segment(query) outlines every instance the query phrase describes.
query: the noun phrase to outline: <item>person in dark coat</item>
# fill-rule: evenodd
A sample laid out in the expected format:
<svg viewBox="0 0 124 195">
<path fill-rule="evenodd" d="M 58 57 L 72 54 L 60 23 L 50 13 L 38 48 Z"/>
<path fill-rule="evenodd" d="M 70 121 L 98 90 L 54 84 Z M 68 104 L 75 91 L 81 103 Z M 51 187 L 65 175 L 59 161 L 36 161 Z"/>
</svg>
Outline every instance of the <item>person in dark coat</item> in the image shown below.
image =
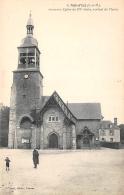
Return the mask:
<svg viewBox="0 0 124 195">
<path fill-rule="evenodd" d="M 34 168 L 37 168 L 37 166 L 39 163 L 39 154 L 37 150 L 35 148 L 33 151 L 33 158 Z"/>
<path fill-rule="evenodd" d="M 6 165 L 6 171 L 9 171 L 9 168 L 10 160 L 7 156 L 5 159 Z"/>
</svg>

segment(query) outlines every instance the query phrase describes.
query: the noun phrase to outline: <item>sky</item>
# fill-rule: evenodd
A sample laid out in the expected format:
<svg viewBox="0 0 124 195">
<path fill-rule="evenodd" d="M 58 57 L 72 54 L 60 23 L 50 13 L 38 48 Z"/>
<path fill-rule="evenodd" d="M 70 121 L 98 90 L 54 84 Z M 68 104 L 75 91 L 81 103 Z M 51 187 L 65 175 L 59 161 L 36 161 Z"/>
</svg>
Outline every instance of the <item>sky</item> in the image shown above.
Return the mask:
<svg viewBox="0 0 124 195">
<path fill-rule="evenodd" d="M 21 44 L 21 40 L 26 36 L 26 24 L 31 10 L 34 23 L 34 36 L 38 41 L 39 48 L 41 52 L 40 61 L 41 61 L 40 70 L 44 77 L 43 86 L 44 86 L 43 93 L 45 95 L 51 95 L 56 90 L 61 97 L 66 102 L 78 102 L 82 103 L 89 102 L 100 102 L 101 104 L 102 114 L 105 120 L 113 120 L 114 117 L 117 117 L 119 123 L 124 123 L 124 59 L 123 55 L 124 47 L 124 0 L 108 0 L 110 1 L 102 0 L 97 1 L 95 0 L 45 0 L 0 0 L 0 57 L 1 61 L 0 66 L 0 102 L 6 105 L 10 106 L 10 94 L 13 77 L 12 71 L 17 70 L 18 56 L 17 47 Z"/>
</svg>

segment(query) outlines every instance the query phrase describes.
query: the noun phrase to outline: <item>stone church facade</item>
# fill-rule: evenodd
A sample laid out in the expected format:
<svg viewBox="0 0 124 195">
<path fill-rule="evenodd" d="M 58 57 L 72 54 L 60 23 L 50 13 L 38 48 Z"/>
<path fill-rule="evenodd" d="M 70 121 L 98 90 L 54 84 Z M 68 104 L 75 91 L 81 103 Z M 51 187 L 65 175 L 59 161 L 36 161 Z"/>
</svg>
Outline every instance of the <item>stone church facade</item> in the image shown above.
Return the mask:
<svg viewBox="0 0 124 195">
<path fill-rule="evenodd" d="M 33 31 L 34 27 L 32 19 L 30 14 L 26 27 L 27 29 L 27 34 L 18 48 L 18 65 L 17 70 L 13 71 L 13 83 L 11 89 L 10 115 L 9 124 L 8 148 L 33 148 L 48 149 L 52 148 L 63 149 L 80 149 L 88 147 L 94 147 L 98 139 L 99 133 L 99 128 L 102 120 L 101 107 L 100 103 L 71 103 L 65 104 L 59 95 L 55 90 L 51 96 L 43 96 L 43 76 L 40 70 L 40 51 L 38 47 L 38 42 L 33 36 Z"/>
</svg>

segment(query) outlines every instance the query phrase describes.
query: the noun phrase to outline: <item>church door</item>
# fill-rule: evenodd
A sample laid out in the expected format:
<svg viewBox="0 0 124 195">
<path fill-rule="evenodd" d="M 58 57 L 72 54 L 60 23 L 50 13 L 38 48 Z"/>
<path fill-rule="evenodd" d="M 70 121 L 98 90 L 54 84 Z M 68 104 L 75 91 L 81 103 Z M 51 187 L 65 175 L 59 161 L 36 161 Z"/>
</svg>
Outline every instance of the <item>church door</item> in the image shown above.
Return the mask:
<svg viewBox="0 0 124 195">
<path fill-rule="evenodd" d="M 84 137 L 83 140 L 83 147 L 90 147 L 90 141 L 88 137 Z"/>
<path fill-rule="evenodd" d="M 58 136 L 54 133 L 50 135 L 49 138 L 49 148 L 58 148 Z"/>
</svg>

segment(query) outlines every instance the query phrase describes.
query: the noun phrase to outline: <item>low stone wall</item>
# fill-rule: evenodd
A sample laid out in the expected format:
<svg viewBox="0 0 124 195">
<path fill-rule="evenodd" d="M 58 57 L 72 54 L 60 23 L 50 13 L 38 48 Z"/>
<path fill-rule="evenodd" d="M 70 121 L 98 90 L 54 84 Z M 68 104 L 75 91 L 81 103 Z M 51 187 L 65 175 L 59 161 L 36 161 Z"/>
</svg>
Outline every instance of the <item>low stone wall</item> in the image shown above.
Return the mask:
<svg viewBox="0 0 124 195">
<path fill-rule="evenodd" d="M 116 149 L 120 149 L 120 143 L 116 142 L 111 143 L 109 142 L 102 142 L 99 144 L 103 147 Z"/>
</svg>

